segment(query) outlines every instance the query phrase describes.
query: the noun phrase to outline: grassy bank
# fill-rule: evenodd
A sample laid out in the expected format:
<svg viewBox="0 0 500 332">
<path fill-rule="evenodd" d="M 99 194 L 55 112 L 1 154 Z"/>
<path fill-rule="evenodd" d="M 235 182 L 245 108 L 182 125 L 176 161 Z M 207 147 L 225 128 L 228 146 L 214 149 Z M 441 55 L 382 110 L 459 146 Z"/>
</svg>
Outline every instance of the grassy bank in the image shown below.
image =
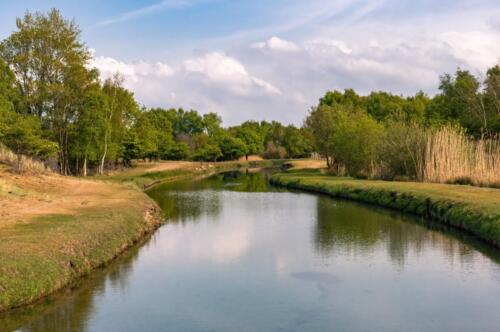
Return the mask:
<svg viewBox="0 0 500 332">
<path fill-rule="evenodd" d="M 157 206 L 142 192 L 114 183 L 63 177 L 49 174 L 41 175 L 17 175 L 10 172 L 0 165 L 0 311 L 31 303 L 70 284 L 80 277 L 105 264 L 158 227 L 161 220 Z"/>
<path fill-rule="evenodd" d="M 349 178 L 340 178 L 322 174 L 318 171 L 304 171 L 298 170 L 274 175 L 271 179 L 272 184 L 298 189 L 321 193 L 335 197 L 354 200 L 378 205 L 414 214 L 460 228 L 496 246 L 500 246 L 500 189 L 429 183 L 397 182 L 366 180 L 360 180 Z"/>
</svg>

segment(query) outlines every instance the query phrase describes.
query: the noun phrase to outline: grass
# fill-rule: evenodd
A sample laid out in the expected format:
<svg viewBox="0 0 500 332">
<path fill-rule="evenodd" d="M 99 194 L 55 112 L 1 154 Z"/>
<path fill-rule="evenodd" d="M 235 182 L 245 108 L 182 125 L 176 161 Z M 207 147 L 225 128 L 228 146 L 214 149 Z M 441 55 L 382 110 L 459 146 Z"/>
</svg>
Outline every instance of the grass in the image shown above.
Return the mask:
<svg viewBox="0 0 500 332">
<path fill-rule="evenodd" d="M 51 171 L 45 166 L 43 162 L 28 157 L 23 155 L 21 158 L 21 167 L 22 172 L 25 172 L 35 174 L 47 173 Z M 10 167 L 14 167 L 18 164 L 18 159 L 17 155 L 0 143 L 0 163 L 6 164 L 12 166 Z"/>
<path fill-rule="evenodd" d="M 453 127 L 445 127 L 436 132 L 428 132 L 426 142 L 424 159 L 420 172 L 424 182 L 455 183 L 465 183 L 480 186 L 500 187 L 500 137 L 487 139 L 481 138 L 477 140 L 469 138 L 464 131 Z"/>
<path fill-rule="evenodd" d="M 296 170 L 274 175 L 271 179 L 272 184 L 298 189 L 327 194 L 333 197 L 355 200 L 378 205 L 414 214 L 453 226 L 466 231 L 496 246 L 500 246 L 500 190 L 492 188 L 484 188 L 446 184 L 407 182 L 395 182 L 371 180 L 362 180 L 336 177 L 322 174 L 317 170 Z"/>
<path fill-rule="evenodd" d="M 59 290 L 99 267 L 107 264 L 125 250 L 160 226 L 159 210 L 149 197 L 140 191 L 131 189 L 121 185 L 49 175 L 44 176 L 12 175 L 3 169 L 0 184 L 0 203 L 5 210 L 1 211 L 5 215 L 0 222 L 0 311 L 28 304 Z M 81 194 L 70 195 L 69 190 L 80 190 Z M 18 195 L 18 191 L 25 191 L 30 194 Z M 64 213 L 56 209 L 63 206 Z M 51 198 L 45 200 L 46 194 Z"/>
</svg>

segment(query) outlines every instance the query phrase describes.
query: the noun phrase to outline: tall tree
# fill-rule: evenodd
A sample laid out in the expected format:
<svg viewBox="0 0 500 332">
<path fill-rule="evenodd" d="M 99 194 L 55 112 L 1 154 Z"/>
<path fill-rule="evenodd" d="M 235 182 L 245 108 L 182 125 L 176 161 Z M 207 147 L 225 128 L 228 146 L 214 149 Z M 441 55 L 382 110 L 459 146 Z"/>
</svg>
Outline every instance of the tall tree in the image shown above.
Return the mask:
<svg viewBox="0 0 500 332">
<path fill-rule="evenodd" d="M 108 79 L 104 82 L 103 91 L 107 98 L 107 107 L 104 119 L 105 121 L 103 143 L 103 147 L 98 172 L 103 175 L 106 159 L 112 160 L 116 160 L 121 153 L 123 148 L 122 144 L 124 137 L 126 128 L 130 127 L 133 118 L 138 111 L 138 107 L 132 93 L 123 87 L 123 79 L 120 75 L 116 74 L 112 79 Z"/>
<path fill-rule="evenodd" d="M 74 120 L 82 101 L 84 92 L 87 86 L 97 79 L 97 72 L 86 67 L 91 55 L 87 48 L 80 40 L 80 31 L 75 22 L 65 20 L 57 9 L 53 9 L 48 13 L 26 13 L 22 19 L 18 18 L 16 22 L 17 30 L 1 43 L 0 50 L 1 56 L 12 68 L 17 78 L 22 97 L 22 104 L 21 109 L 24 113 L 38 116 L 42 121 L 44 128 L 50 129 L 59 146 L 59 160 L 61 173 L 67 175 L 70 171 L 69 162 L 68 139 L 70 125 Z"/>
</svg>

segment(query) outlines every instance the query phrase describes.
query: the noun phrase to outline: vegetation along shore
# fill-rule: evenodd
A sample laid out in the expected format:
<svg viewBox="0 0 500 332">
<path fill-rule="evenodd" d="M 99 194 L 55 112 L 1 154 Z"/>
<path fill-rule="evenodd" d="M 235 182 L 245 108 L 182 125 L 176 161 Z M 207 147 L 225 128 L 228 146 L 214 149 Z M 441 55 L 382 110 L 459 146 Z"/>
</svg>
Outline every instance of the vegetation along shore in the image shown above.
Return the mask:
<svg viewBox="0 0 500 332">
<path fill-rule="evenodd" d="M 390 208 L 417 215 L 453 226 L 468 232 L 500 248 L 500 196 L 497 189 L 429 183 L 405 182 L 396 182 L 335 177 L 323 174 L 316 170 L 312 171 L 297 170 L 291 172 L 276 174 L 271 177 L 271 182 L 276 185 L 324 194 L 334 197 L 364 202 Z"/>
</svg>

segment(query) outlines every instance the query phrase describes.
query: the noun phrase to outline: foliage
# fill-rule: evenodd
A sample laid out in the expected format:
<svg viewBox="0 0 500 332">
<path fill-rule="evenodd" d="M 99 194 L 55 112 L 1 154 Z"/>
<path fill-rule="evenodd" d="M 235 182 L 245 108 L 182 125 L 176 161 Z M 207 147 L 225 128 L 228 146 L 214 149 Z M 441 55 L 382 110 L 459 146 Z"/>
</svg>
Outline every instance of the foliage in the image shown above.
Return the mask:
<svg viewBox="0 0 500 332">
<path fill-rule="evenodd" d="M 423 180 L 424 151 L 429 131 L 437 132 L 442 126 L 454 125 L 462 127 L 477 140 L 481 138 L 495 140 L 500 132 L 500 66 L 489 68 L 484 79 L 480 79 L 459 68 L 454 75 L 442 75 L 439 88 L 441 92 L 431 98 L 421 91 L 412 96 L 403 96 L 377 90 L 367 95 L 361 95 L 352 89 L 327 92 L 311 110 L 301 128 L 274 121 L 249 121 L 224 129 L 220 116 L 214 113 L 202 114 L 195 110 L 152 108 L 139 108 L 132 92 L 124 88 L 123 79 L 118 74 L 101 83 L 97 69 L 87 68 L 92 54 L 80 39 L 80 31 L 75 22 L 64 19 L 58 10 L 54 9 L 46 13 L 27 13 L 16 21 L 17 29 L 0 44 L 0 140 L 18 152 L 42 158 L 57 150 L 59 170 L 62 174 L 78 174 L 87 175 L 87 171 L 100 174 L 119 164 L 130 165 L 133 159 L 169 159 L 174 160 L 187 159 L 207 161 L 230 160 L 257 153 L 266 158 L 300 158 L 319 154 L 326 158 L 328 167 L 354 175 L 388 178 L 405 177 Z"/>
<path fill-rule="evenodd" d="M 265 159 L 283 159 L 286 155 L 286 151 L 284 147 L 277 145 L 272 141 L 269 141 L 267 144 L 266 149 L 263 155 Z"/>
<path fill-rule="evenodd" d="M 41 159 L 45 159 L 56 152 L 57 152 L 57 145 L 41 136 L 41 127 L 38 119 L 27 115 L 18 114 L 18 113 L 10 111 L 0 110 L 0 123 L 3 123 L 1 137 L 3 143 L 17 155 L 16 171 L 22 171 L 22 155 L 29 155 L 38 157 Z"/>
</svg>

